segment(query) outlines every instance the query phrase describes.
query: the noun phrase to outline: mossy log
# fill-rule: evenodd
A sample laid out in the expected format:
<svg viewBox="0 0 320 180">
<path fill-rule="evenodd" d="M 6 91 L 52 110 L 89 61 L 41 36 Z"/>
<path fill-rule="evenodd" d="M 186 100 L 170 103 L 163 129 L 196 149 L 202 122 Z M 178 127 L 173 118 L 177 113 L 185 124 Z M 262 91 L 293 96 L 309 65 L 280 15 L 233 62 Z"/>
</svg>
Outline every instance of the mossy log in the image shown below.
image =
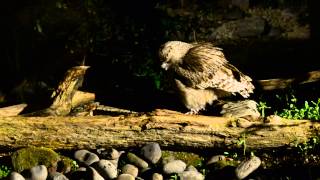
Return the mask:
<svg viewBox="0 0 320 180">
<path fill-rule="evenodd" d="M 240 148 L 238 142 L 245 137 L 246 149 L 259 149 L 283 147 L 291 147 L 299 143 L 305 142 L 310 138 L 319 134 L 320 127 L 320 123 L 313 122 L 306 120 L 287 120 L 273 117 L 269 118 L 269 122 L 248 122 L 244 128 L 234 125 L 237 120 L 230 118 L 195 115 L 186 115 L 178 113 L 168 113 L 165 111 L 155 111 L 154 113 L 138 115 L 118 116 L 69 117 L 61 117 L 57 116 L 45 117 L 24 117 L 20 116 L 12 117 L 0 117 L 0 147 L 12 149 L 33 145 L 46 147 L 58 150 L 65 149 L 82 149 L 80 148 L 95 149 L 101 147 L 111 147 L 118 148 L 135 147 L 140 146 L 149 142 L 157 142 L 164 147 L 187 149 L 193 148 L 198 150 L 216 148 Z"/>
</svg>

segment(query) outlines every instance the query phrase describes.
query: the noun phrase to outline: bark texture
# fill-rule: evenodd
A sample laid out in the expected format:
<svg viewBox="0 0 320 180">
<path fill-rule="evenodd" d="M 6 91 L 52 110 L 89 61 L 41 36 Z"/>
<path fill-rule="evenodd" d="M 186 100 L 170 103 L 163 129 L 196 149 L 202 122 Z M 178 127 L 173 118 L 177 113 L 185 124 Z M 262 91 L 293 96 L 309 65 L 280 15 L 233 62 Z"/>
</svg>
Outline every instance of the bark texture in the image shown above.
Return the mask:
<svg viewBox="0 0 320 180">
<path fill-rule="evenodd" d="M 69 114 L 73 106 L 78 106 L 85 101 L 89 101 L 94 100 L 95 96 L 94 94 L 86 93 L 78 91 L 78 88 L 82 86 L 83 81 L 85 73 L 89 66 L 74 66 L 67 71 L 63 80 L 59 84 L 59 85 L 52 95 L 53 102 L 50 107 L 39 111 L 28 113 L 23 116 L 64 116 Z"/>
<path fill-rule="evenodd" d="M 237 120 L 231 118 L 188 115 L 164 111 L 158 111 L 151 114 L 120 116 L 66 117 L 24 117 L 20 116 L 14 117 L 0 117 L 0 147 L 12 148 L 14 149 L 31 145 L 48 147 L 55 149 L 82 149 L 80 148 L 95 149 L 101 147 L 112 147 L 117 148 L 134 147 L 143 145 L 149 142 L 157 142 L 164 147 L 204 149 L 217 148 L 233 148 L 240 147 L 236 144 L 244 137 L 247 149 L 256 149 L 273 148 L 289 146 L 293 146 L 299 143 L 307 141 L 311 137 L 319 134 L 320 124 L 306 120 L 285 120 L 278 117 L 269 117 L 268 122 L 247 122 L 245 126 L 237 125 Z"/>
<path fill-rule="evenodd" d="M 25 107 L 28 105 L 26 104 L 17 104 L 19 105 L 14 105 L 1 108 L 0 109 L 0 117 L 3 116 L 16 116 L 21 112 L 22 112 Z"/>
</svg>

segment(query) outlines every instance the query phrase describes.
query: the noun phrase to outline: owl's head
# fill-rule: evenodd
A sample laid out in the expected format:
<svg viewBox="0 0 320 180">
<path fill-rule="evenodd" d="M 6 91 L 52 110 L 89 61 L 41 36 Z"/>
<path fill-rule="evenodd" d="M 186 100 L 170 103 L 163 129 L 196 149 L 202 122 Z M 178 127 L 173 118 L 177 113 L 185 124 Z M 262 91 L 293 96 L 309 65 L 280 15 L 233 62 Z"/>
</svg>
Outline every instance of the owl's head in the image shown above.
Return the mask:
<svg viewBox="0 0 320 180">
<path fill-rule="evenodd" d="M 172 64 L 176 64 L 181 62 L 184 56 L 186 55 L 190 48 L 191 48 L 194 46 L 191 44 L 179 41 L 168 41 L 160 47 L 159 54 L 160 60 L 162 63 L 161 67 L 166 70 L 168 70 Z"/>
</svg>

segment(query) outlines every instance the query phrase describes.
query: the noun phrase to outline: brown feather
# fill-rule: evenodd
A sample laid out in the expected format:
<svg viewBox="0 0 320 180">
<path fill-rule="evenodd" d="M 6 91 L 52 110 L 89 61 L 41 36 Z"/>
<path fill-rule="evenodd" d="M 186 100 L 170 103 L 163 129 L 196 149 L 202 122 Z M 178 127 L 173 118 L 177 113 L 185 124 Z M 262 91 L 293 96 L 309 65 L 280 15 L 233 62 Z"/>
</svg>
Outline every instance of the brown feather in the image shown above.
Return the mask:
<svg viewBox="0 0 320 180">
<path fill-rule="evenodd" d="M 162 46 L 159 52 L 160 58 L 164 60 L 164 62 L 168 64 L 168 70 L 172 71 L 177 79 L 176 82 L 178 87 L 182 93 L 183 101 L 187 108 L 196 112 L 203 108 L 204 110 L 203 104 L 210 104 L 215 100 L 220 98 L 219 92 L 226 92 L 224 94 L 233 94 L 238 93 L 247 98 L 254 88 L 251 78 L 245 75 L 234 66 L 227 61 L 222 51 L 222 49 L 215 47 L 209 43 L 191 44 L 178 41 L 169 41 Z"/>
</svg>

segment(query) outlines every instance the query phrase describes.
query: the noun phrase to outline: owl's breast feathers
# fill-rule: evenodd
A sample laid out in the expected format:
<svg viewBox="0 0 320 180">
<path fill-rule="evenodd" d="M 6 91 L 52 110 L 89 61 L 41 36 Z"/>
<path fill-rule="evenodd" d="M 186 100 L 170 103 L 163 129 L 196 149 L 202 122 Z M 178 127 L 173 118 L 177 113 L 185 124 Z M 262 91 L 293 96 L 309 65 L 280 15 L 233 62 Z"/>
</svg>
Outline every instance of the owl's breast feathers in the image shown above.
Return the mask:
<svg viewBox="0 0 320 180">
<path fill-rule="evenodd" d="M 245 75 L 227 61 L 221 49 L 213 46 L 207 43 L 205 44 L 198 44 L 191 48 L 185 55 L 178 64 L 172 67 L 178 78 L 184 83 L 188 86 L 193 88 L 202 89 L 212 88 L 221 90 L 232 93 L 239 93 L 244 97 L 248 97 L 250 92 L 251 94 L 254 88 L 251 78 Z"/>
</svg>

